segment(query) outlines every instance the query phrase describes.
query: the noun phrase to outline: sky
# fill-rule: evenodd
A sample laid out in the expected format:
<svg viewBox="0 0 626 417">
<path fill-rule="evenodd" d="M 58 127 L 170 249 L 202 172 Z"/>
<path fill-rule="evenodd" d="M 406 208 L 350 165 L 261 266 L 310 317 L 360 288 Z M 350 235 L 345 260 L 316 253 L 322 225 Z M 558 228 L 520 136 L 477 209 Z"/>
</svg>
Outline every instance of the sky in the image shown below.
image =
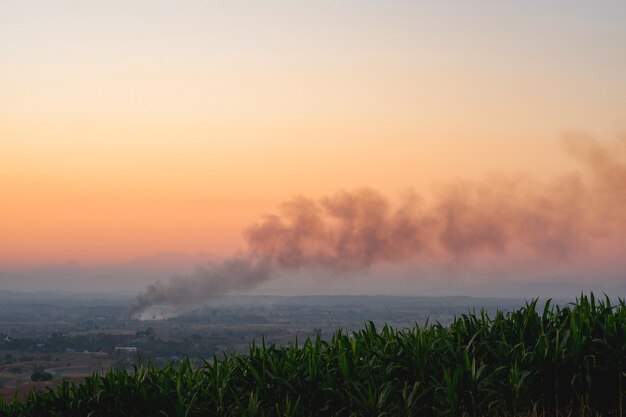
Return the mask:
<svg viewBox="0 0 626 417">
<path fill-rule="evenodd" d="M 161 252 L 210 252 L 225 258 L 248 249 L 247 229 L 297 196 L 318 199 L 346 190 L 372 189 L 394 202 L 411 192 L 438 202 L 438 189 L 458 180 L 482 183 L 493 176 L 529 176 L 541 183 L 585 169 L 563 146 L 563 138 L 578 134 L 608 144 L 624 139 L 626 130 L 626 4 L 622 1 L 527 1 L 523 2 L 287 1 L 53 1 L 5 0 L 0 7 L 0 270 L 19 270 L 72 260 L 83 265 L 118 263 Z M 624 247 L 613 241 L 614 252 Z"/>
</svg>

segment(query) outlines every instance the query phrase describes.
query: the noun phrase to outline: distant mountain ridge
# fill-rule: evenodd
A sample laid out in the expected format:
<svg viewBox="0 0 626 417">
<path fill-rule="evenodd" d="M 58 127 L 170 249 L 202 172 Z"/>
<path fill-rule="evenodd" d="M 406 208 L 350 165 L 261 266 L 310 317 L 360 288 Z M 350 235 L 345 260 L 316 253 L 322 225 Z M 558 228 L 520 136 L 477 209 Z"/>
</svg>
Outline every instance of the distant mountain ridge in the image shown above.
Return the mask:
<svg viewBox="0 0 626 417">
<path fill-rule="evenodd" d="M 73 261 L 49 264 L 22 271 L 0 271 L 0 290 L 25 291 L 68 291 L 81 292 L 104 291 L 109 292 L 115 288 L 125 291 L 141 291 L 148 285 L 159 280 L 165 281 L 175 275 L 192 273 L 197 266 L 213 262 L 218 262 L 223 258 L 210 252 L 199 252 L 192 254 L 169 252 L 162 252 L 152 255 L 135 258 L 125 262 L 92 266 L 85 266 Z"/>
<path fill-rule="evenodd" d="M 365 279 L 377 276 L 381 279 L 385 278 L 389 285 L 385 288 L 360 285 L 360 279 L 348 281 L 338 277 L 332 281 L 341 286 L 331 286 L 328 278 L 313 280 L 323 286 L 308 287 L 295 276 L 282 276 L 252 291 L 250 295 L 321 295 L 338 294 L 361 295 L 396 295 L 441 297 L 449 296 L 533 298 L 538 297 L 565 298 L 571 299 L 582 292 L 592 291 L 599 296 L 604 292 L 614 298 L 626 298 L 626 275 L 603 279 L 586 279 L 582 276 L 521 277 L 498 280 L 469 276 L 466 281 L 461 275 L 455 279 L 443 277 L 406 274 L 404 280 L 430 280 L 437 283 L 422 288 L 394 287 L 391 274 L 380 272 L 366 274 Z M 0 271 L 0 292 L 4 292 L 5 299 L 11 297 L 6 291 L 29 292 L 53 292 L 58 295 L 79 293 L 88 294 L 99 293 L 127 295 L 144 291 L 147 286 L 160 280 L 166 283 L 172 276 L 190 274 L 199 266 L 223 260 L 220 256 L 205 251 L 189 254 L 173 252 L 162 252 L 153 255 L 138 257 L 124 262 L 91 266 L 85 266 L 73 261 L 45 265 L 23 271 Z"/>
</svg>

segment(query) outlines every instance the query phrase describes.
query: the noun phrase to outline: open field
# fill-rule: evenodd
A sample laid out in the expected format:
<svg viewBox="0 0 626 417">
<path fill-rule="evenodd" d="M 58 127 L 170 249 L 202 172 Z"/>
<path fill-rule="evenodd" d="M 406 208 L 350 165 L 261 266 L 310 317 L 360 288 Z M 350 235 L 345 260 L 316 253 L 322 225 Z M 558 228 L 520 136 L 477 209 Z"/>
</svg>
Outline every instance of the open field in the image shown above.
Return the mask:
<svg viewBox="0 0 626 417">
<path fill-rule="evenodd" d="M 76 352 L 72 353 L 55 353 L 28 355 L 21 355 L 25 352 L 15 351 L 3 351 L 3 357 L 8 355 L 18 359 L 0 366 L 0 382 L 2 386 L 0 390 L 1 396 L 7 399 L 11 399 L 17 394 L 18 399 L 23 400 L 31 389 L 42 390 L 48 387 L 55 387 L 67 379 L 74 381 L 80 381 L 95 372 L 102 373 L 112 368 L 114 362 L 108 355 L 97 353 Z M 34 382 L 30 380 L 34 369 L 41 369 L 47 371 L 53 376 L 53 380 Z"/>
</svg>

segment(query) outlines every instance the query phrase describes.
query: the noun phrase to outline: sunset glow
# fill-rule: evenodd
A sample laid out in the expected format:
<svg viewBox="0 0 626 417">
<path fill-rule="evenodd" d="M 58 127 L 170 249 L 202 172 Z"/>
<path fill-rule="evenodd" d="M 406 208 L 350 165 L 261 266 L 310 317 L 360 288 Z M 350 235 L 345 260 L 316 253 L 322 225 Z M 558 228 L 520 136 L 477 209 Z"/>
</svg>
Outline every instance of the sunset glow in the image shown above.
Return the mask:
<svg viewBox="0 0 626 417">
<path fill-rule="evenodd" d="M 316 200 L 343 191 L 376 190 L 396 207 L 408 193 L 414 193 L 433 211 L 443 190 L 455 183 L 487 184 L 518 178 L 563 192 L 562 177 L 594 181 L 588 163 L 568 153 L 562 138 L 581 137 L 607 148 L 618 161 L 624 162 L 626 130 L 626 3 L 615 1 L 600 5 L 579 1 L 502 3 L 392 2 L 237 2 L 99 1 L 95 2 L 9 1 L 0 4 L 0 270 L 17 270 L 72 260 L 85 265 L 121 262 L 160 252 L 210 252 L 226 257 L 249 248 L 243 232 L 298 195 Z M 606 227 L 583 226 L 588 249 L 564 261 L 576 263 L 612 247 L 623 250 L 624 222 L 620 219 Z M 625 199 L 608 198 L 604 213 L 620 211 Z M 621 182 L 610 191 L 619 195 Z"/>
</svg>

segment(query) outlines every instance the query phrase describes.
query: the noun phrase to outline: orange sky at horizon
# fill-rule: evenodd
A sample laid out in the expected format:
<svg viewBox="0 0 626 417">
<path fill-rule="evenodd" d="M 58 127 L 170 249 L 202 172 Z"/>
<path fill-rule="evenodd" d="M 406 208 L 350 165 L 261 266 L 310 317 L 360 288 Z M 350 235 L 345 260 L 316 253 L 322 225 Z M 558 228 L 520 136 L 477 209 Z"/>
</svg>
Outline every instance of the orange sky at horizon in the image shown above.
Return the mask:
<svg viewBox="0 0 626 417">
<path fill-rule="evenodd" d="M 0 5 L 0 192 L 0 270 L 71 260 L 86 264 L 116 262 L 164 251 L 192 253 L 209 250 L 225 257 L 245 247 L 242 230 L 297 194 L 316 198 L 339 191 L 370 187 L 392 198 L 411 188 L 428 200 L 434 185 L 458 178 L 479 180 L 494 173 L 513 176 L 521 172 L 545 181 L 578 168 L 559 145 L 563 133 L 580 130 L 608 142 L 626 133 L 626 47 L 625 6 L 617 1 L 602 9 L 580 2 L 519 5 L 445 5 L 433 0 L 422 4 L 354 2 L 307 4 L 284 1 L 268 5 L 156 2 L 141 1 L 129 5 L 122 1 L 64 2 L 7 1 Z"/>
</svg>

